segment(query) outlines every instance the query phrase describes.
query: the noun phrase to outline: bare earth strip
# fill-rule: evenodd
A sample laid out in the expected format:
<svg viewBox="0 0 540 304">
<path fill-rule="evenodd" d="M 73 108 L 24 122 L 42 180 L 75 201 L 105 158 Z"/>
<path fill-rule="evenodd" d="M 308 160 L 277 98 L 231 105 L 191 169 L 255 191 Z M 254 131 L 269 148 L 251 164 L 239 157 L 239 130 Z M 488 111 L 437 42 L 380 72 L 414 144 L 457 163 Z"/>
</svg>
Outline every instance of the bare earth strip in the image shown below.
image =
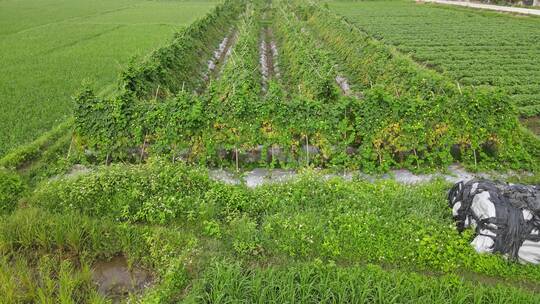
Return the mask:
<svg viewBox="0 0 540 304">
<path fill-rule="evenodd" d="M 427 2 L 441 4 L 454 5 L 467 7 L 484 9 L 497 11 L 504 12 L 516 13 L 520 14 L 540 16 L 540 10 L 514 7 L 503 6 L 484 4 L 468 2 L 457 1 L 441 0 L 424 0 L 420 2 Z"/>
</svg>

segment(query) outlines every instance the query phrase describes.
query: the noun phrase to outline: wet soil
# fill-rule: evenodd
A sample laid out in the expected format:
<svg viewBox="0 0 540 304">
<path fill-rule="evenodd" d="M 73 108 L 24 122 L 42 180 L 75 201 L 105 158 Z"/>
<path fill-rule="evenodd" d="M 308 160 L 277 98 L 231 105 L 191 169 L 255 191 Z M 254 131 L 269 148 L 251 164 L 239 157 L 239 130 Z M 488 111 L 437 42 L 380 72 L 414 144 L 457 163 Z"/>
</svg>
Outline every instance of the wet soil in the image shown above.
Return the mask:
<svg viewBox="0 0 540 304">
<path fill-rule="evenodd" d="M 262 82 L 263 90 L 265 93 L 268 87 L 268 83 L 271 78 L 276 77 L 276 66 L 277 48 L 275 43 L 273 39 L 273 33 L 270 27 L 264 27 L 261 37 L 260 50 L 260 61 L 262 77 Z"/>
<path fill-rule="evenodd" d="M 152 273 L 146 270 L 136 266 L 129 268 L 126 258 L 122 256 L 116 256 L 110 260 L 104 261 L 99 261 L 94 264 L 92 268 L 93 281 L 98 285 L 98 293 L 113 300 L 115 304 L 126 298 L 130 294 L 136 294 L 141 292 L 148 287 L 152 285 L 153 281 Z"/>
</svg>

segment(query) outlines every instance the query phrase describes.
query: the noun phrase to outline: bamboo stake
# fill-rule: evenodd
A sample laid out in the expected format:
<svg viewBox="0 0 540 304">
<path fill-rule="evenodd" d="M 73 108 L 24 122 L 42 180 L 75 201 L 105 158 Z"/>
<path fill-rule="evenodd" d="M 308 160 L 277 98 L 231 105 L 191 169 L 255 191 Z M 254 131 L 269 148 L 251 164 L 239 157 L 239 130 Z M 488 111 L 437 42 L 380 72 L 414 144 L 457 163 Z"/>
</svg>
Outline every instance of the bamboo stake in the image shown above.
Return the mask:
<svg viewBox="0 0 540 304">
<path fill-rule="evenodd" d="M 74 141 L 74 137 L 73 134 L 71 140 L 67 155 L 66 159 L 69 159 L 72 148 L 72 146 Z"/>
<path fill-rule="evenodd" d="M 413 149 L 415 155 L 416 161 L 417 170 L 419 168 L 418 157 L 416 149 Z"/>
<path fill-rule="evenodd" d="M 158 87 L 157 87 L 154 99 L 154 101 L 157 101 L 158 94 L 159 92 L 160 86 L 158 83 Z"/>
<path fill-rule="evenodd" d="M 144 138 L 143 143 L 141 150 L 140 157 L 140 162 L 142 162 L 144 153 L 145 146 L 146 144 L 146 140 L 147 136 L 145 134 Z"/>
<path fill-rule="evenodd" d="M 239 165 L 238 154 L 238 150 L 236 146 L 235 145 L 235 150 L 236 166 L 236 171 L 239 172 Z"/>
<path fill-rule="evenodd" d="M 309 141 L 307 133 L 306 136 L 306 148 L 307 162 L 307 166 L 309 166 Z"/>
</svg>

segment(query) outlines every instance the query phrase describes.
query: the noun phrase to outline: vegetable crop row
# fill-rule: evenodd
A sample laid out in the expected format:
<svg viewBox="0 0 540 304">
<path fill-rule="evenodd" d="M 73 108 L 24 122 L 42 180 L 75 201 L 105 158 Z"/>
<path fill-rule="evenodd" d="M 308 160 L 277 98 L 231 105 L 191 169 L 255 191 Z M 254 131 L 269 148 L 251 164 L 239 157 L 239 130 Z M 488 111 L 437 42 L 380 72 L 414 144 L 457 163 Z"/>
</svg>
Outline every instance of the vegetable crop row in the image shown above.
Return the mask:
<svg viewBox="0 0 540 304">
<path fill-rule="evenodd" d="M 335 10 L 350 16 L 354 23 L 370 34 L 387 43 L 395 45 L 399 50 L 410 54 L 417 60 L 440 71 L 447 71 L 451 77 L 465 85 L 488 85 L 498 87 L 510 85 L 526 91 L 529 84 L 534 83 L 538 89 L 540 76 L 536 71 L 539 65 L 540 49 L 538 45 L 539 23 L 537 18 L 517 18 L 503 14 L 487 14 L 481 11 L 463 10 L 438 6 L 420 5 L 404 2 L 380 1 L 376 3 L 357 3 L 347 6 L 335 3 Z M 535 115 L 530 106 L 538 103 L 538 99 L 529 99 L 526 104 L 520 105 L 519 115 Z M 496 70 L 498 75 L 493 75 Z"/>
<path fill-rule="evenodd" d="M 134 94 L 137 98 L 150 99 L 175 94 L 181 90 L 192 91 L 202 85 L 205 63 L 213 56 L 214 48 L 224 37 L 224 29 L 229 29 L 244 9 L 247 1 L 226 0 L 203 18 L 196 21 L 176 34 L 174 39 L 169 45 L 156 50 L 141 62 L 132 63 L 122 73 L 119 86 L 125 90 L 127 94 Z"/>
<path fill-rule="evenodd" d="M 364 137 L 361 149 L 367 160 L 383 162 L 396 165 L 396 157 L 399 162 L 411 165 L 422 163 L 432 166 L 439 164 L 447 164 L 457 158 L 465 162 L 477 163 L 480 158 L 487 160 L 494 157 L 499 163 L 520 164 L 527 163 L 531 164 L 536 161 L 531 149 L 524 147 L 520 134 L 515 132 L 518 127 L 515 110 L 507 95 L 496 90 L 485 88 L 463 88 L 450 80 L 434 72 L 421 67 L 405 56 L 378 41 L 374 40 L 344 19 L 326 10 L 296 1 L 297 10 L 303 10 L 306 23 L 343 64 L 354 83 L 364 88 L 365 99 L 362 105 L 360 121 L 362 128 L 358 131 Z M 459 150 L 459 156 L 451 152 L 452 148 Z M 495 148 L 495 154 L 488 150 Z"/>
<path fill-rule="evenodd" d="M 141 161 L 151 154 L 169 155 L 173 162 L 180 158 L 211 165 L 222 165 L 225 158 L 238 164 L 240 153 L 242 159 L 267 165 L 274 162 L 273 149 L 281 150 L 281 165 L 298 165 L 309 164 L 359 168 L 370 171 L 383 170 L 393 167 L 423 168 L 444 167 L 457 160 L 470 165 L 503 168 L 532 168 L 538 165 L 537 145 L 520 129 L 515 108 L 507 94 L 497 89 L 463 87 L 446 77 L 418 65 L 408 57 L 361 32 L 346 20 L 314 4 L 308 4 L 304 1 L 278 1 L 273 10 L 276 37 L 280 47 L 280 68 L 283 79 L 270 81 L 269 90 L 262 94 L 258 47 L 262 27 L 260 13 L 263 3 L 253 2 L 238 27 L 238 40 L 227 63 L 223 66 L 219 77 L 211 81 L 206 91 L 201 96 L 182 89 L 175 95 L 155 102 L 141 101 L 135 94 L 122 94 L 104 101 L 85 88 L 77 98 L 76 125 L 83 142 L 98 160 L 129 160 Z M 341 74 L 348 76 L 355 89 L 363 92 L 363 99 L 342 95 L 335 77 Z"/>
</svg>

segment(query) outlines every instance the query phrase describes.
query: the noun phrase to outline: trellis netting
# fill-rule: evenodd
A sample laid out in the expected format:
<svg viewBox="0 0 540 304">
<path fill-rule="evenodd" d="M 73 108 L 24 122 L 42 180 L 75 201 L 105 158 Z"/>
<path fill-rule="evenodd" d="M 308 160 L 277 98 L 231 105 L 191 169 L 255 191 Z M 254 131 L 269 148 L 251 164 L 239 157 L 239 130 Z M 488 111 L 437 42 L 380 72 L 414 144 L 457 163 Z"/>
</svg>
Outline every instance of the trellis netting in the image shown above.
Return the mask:
<svg viewBox="0 0 540 304">
<path fill-rule="evenodd" d="M 471 244 L 478 253 L 501 253 L 510 259 L 519 261 L 523 263 L 540 263 L 540 185 L 532 186 L 502 183 L 484 180 L 472 180 L 467 182 L 460 182 L 454 185 L 448 195 L 449 206 L 452 210 L 457 227 L 460 232 L 468 228 L 475 229 L 476 235 Z"/>
</svg>

